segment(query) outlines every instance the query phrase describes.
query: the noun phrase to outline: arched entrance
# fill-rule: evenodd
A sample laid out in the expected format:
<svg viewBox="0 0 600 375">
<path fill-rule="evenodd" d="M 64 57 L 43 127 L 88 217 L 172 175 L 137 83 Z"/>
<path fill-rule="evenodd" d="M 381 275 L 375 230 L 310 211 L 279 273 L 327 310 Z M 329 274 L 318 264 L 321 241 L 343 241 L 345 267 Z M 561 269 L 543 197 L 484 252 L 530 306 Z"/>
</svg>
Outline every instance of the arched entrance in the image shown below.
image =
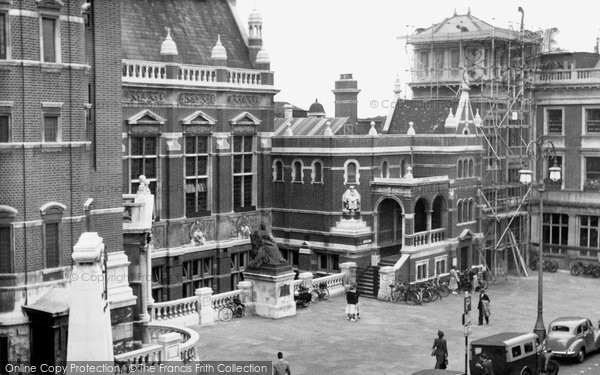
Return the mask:
<svg viewBox="0 0 600 375">
<path fill-rule="evenodd" d="M 401 248 L 403 236 L 403 220 L 402 216 L 403 212 L 401 207 L 397 201 L 390 198 L 386 198 L 381 201 L 378 207 L 378 216 L 377 239 L 378 245 L 382 256 L 394 254 L 398 254 Z"/>
<path fill-rule="evenodd" d="M 429 208 L 429 204 L 425 198 L 420 198 L 417 202 L 415 206 L 414 227 L 414 232 L 416 233 L 423 232 L 428 230 L 427 225 L 427 212 Z"/>
<path fill-rule="evenodd" d="M 431 221 L 432 221 L 431 228 L 432 230 L 444 228 L 446 227 L 446 218 L 445 214 L 446 210 L 446 204 L 445 199 L 441 196 L 439 196 L 434 199 L 433 206 Z"/>
</svg>

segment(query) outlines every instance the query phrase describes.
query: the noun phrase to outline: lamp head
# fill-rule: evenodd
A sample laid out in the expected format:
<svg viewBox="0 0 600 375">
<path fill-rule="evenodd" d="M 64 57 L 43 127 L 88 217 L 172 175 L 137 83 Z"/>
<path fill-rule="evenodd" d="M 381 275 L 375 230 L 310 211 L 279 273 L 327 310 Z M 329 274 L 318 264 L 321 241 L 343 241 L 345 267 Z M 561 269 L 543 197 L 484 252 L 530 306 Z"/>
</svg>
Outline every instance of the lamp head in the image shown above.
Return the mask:
<svg viewBox="0 0 600 375">
<path fill-rule="evenodd" d="M 561 168 L 557 166 L 556 161 L 553 166 L 549 168 L 549 178 L 552 182 L 556 182 L 560 180 L 561 178 Z"/>
<path fill-rule="evenodd" d="M 519 182 L 524 185 L 530 185 L 532 182 L 532 178 L 533 172 L 530 170 L 526 169 L 523 169 L 519 170 Z"/>
</svg>

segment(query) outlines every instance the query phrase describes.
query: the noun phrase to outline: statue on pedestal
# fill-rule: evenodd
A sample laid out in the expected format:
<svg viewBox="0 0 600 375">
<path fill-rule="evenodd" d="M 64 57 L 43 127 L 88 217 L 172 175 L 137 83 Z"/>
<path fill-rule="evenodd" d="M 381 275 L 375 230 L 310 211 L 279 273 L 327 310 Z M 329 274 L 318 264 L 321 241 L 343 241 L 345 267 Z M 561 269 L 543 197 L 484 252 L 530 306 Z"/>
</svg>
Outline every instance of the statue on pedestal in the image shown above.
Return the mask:
<svg viewBox="0 0 600 375">
<path fill-rule="evenodd" d="M 360 194 L 356 191 L 355 186 L 351 185 L 344 193 L 342 197 L 343 203 L 343 207 L 342 211 L 345 219 L 354 219 L 360 216 L 360 209 L 361 199 Z"/>
<path fill-rule="evenodd" d="M 259 270 L 263 264 L 277 265 L 288 262 L 283 258 L 271 233 L 268 232 L 265 223 L 260 223 L 260 229 L 249 235 L 250 236 L 252 247 L 250 254 L 251 259 L 247 267 L 248 269 Z"/>
</svg>

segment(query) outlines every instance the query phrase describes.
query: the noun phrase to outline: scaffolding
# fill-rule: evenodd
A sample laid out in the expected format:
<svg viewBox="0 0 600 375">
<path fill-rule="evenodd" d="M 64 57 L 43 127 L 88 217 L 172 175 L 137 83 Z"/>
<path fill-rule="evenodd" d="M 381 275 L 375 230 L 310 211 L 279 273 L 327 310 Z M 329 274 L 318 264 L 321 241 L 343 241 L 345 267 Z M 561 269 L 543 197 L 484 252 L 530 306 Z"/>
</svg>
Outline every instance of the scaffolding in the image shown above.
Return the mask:
<svg viewBox="0 0 600 375">
<path fill-rule="evenodd" d="M 441 48 L 449 42 L 433 39 L 433 32 L 429 48 L 435 68 L 423 67 L 430 72 L 429 89 L 420 91 L 419 99 L 440 99 L 440 92 L 456 96 L 461 94 L 461 84 L 471 88 L 470 107 L 479 112 L 473 117 L 482 118 L 477 133 L 481 138 L 483 146 L 481 157 L 481 185 L 479 190 L 481 213 L 481 231 L 484 235 L 484 244 L 478 256 L 482 263 L 488 265 L 495 275 L 516 271 L 526 276 L 526 262 L 528 258 L 529 220 L 525 212 L 524 201 L 531 190 L 519 183 L 519 170 L 525 168 L 529 163 L 526 151 L 529 141 L 535 138 L 535 104 L 532 94 L 541 39 L 540 34 L 526 31 L 522 29 L 518 31 L 504 29 L 501 38 L 494 35 L 484 37 L 474 43 L 472 35 L 470 42 L 454 41 L 458 45 L 462 72 L 462 83 L 447 79 L 447 72 L 436 72 L 437 64 L 434 58 L 437 48 Z M 422 42 L 418 51 L 426 51 Z M 488 56 L 480 57 L 488 51 Z"/>
</svg>

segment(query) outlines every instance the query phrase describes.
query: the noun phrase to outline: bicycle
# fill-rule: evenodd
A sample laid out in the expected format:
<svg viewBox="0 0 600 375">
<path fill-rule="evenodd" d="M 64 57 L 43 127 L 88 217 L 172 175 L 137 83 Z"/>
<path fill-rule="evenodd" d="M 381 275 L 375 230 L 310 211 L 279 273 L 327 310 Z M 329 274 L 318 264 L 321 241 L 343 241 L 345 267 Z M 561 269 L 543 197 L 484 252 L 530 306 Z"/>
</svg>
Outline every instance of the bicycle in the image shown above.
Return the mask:
<svg viewBox="0 0 600 375">
<path fill-rule="evenodd" d="M 329 291 L 326 282 L 321 282 L 318 287 L 317 289 L 313 289 L 311 292 L 311 302 L 316 303 L 320 301 L 321 300 L 328 300 L 329 298 Z"/>
<path fill-rule="evenodd" d="M 448 280 L 440 281 L 440 276 L 436 276 L 433 280 L 433 285 L 437 290 L 440 294 L 441 297 L 447 297 L 450 293 L 451 292 L 448 286 Z"/>
<path fill-rule="evenodd" d="M 230 299 L 224 306 L 219 309 L 218 314 L 219 319 L 226 322 L 231 320 L 233 317 L 240 318 L 244 317 L 245 311 L 245 305 L 241 301 L 241 300 L 237 298 L 233 298 L 232 300 Z"/>
<path fill-rule="evenodd" d="M 421 304 L 421 296 L 414 286 L 404 283 L 400 284 L 398 283 L 394 285 L 389 285 L 392 289 L 391 294 L 391 301 L 395 303 L 403 301 L 410 305 Z"/>
</svg>

